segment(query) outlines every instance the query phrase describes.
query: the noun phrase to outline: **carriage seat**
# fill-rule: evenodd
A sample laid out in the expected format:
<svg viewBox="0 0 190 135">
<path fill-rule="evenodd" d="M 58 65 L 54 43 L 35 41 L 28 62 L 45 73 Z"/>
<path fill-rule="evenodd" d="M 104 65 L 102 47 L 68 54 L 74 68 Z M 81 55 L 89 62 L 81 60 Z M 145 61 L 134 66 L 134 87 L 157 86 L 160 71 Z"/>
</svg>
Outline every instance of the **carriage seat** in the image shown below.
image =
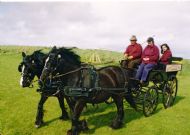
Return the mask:
<svg viewBox="0 0 190 135">
<path fill-rule="evenodd" d="M 181 60 L 182 62 L 183 58 L 179 57 L 171 57 L 169 60 L 169 64 L 165 65 L 166 64 L 160 64 L 158 61 L 158 64 L 151 70 L 157 70 L 158 71 L 159 70 L 167 72 L 178 71 L 180 71 L 182 68 Z"/>
</svg>

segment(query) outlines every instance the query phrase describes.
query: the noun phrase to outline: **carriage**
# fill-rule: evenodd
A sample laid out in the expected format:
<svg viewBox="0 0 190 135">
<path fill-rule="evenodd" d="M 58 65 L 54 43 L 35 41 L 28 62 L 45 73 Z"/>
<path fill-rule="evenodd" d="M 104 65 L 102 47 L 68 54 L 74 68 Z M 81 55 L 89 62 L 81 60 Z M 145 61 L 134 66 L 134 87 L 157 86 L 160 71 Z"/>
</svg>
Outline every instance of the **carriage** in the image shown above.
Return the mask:
<svg viewBox="0 0 190 135">
<path fill-rule="evenodd" d="M 163 67 L 159 67 L 159 65 L 150 71 L 148 78 L 146 83 L 142 85 L 138 80 L 132 78 L 129 82 L 129 91 L 130 89 L 135 102 L 137 111 L 143 111 L 143 113 L 146 117 L 151 115 L 156 110 L 159 100 L 159 96 L 162 96 L 162 102 L 164 106 L 164 108 L 167 108 L 173 105 L 177 94 L 178 88 L 178 80 L 176 76 L 178 71 L 182 71 L 182 64 L 179 62 L 182 61 L 182 58 L 176 57 L 172 57 L 170 60 L 170 64 L 168 64 Z M 136 73 L 136 69 L 132 69 L 134 70 L 134 74 Z"/>
</svg>

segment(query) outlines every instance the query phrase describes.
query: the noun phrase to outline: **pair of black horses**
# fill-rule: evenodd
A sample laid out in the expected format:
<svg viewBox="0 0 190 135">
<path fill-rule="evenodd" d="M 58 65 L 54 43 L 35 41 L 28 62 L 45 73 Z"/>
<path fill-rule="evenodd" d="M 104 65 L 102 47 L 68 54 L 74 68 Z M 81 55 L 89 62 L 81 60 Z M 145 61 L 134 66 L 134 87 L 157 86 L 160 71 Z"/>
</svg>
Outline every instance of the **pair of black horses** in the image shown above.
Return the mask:
<svg viewBox="0 0 190 135">
<path fill-rule="evenodd" d="M 89 81 L 89 73 L 84 71 L 83 67 L 83 63 L 80 61 L 80 57 L 71 50 L 73 49 L 63 48 L 65 47 L 59 48 L 53 47 L 48 54 L 43 54 L 40 50 L 36 51 L 31 55 L 27 55 L 22 52 L 23 60 L 18 67 L 18 69 L 21 73 L 20 85 L 23 87 L 30 87 L 35 76 L 37 76 L 39 80 L 39 85 L 41 89 L 41 98 L 39 102 L 38 107 L 36 119 L 35 123 L 36 127 L 40 127 L 43 123 L 43 105 L 49 96 L 57 96 L 60 106 L 62 110 L 62 114 L 60 118 L 64 120 L 69 118 L 69 117 L 64 104 L 64 97 L 68 104 L 71 111 L 71 120 L 72 124 L 71 129 L 66 133 L 69 135 L 76 135 L 83 131 L 88 129 L 87 124 L 85 120 L 80 121 L 79 119 L 83 109 L 87 103 L 98 104 L 107 101 L 111 97 L 116 105 L 117 107 L 117 114 L 110 125 L 113 129 L 117 129 L 122 127 L 124 116 L 124 112 L 123 99 L 127 100 L 131 106 L 135 108 L 135 104 L 131 95 L 130 92 L 127 94 L 121 94 L 127 91 L 125 91 L 120 88 L 128 87 L 129 75 L 129 71 L 118 66 L 109 66 L 98 69 L 95 69 L 98 80 L 96 80 L 98 87 L 107 89 L 98 90 L 94 90 L 91 95 L 92 96 L 86 97 L 82 96 L 77 97 L 73 97 L 65 95 L 64 91 L 58 89 L 55 93 L 48 92 L 50 91 L 47 86 L 52 83 L 49 81 L 57 81 L 61 82 L 62 86 L 66 86 L 78 88 L 81 87 L 81 77 L 82 75 L 82 87 L 89 88 L 94 85 L 92 81 Z M 119 89 L 111 93 L 109 89 Z M 83 72 L 80 71 L 83 70 Z"/>
</svg>

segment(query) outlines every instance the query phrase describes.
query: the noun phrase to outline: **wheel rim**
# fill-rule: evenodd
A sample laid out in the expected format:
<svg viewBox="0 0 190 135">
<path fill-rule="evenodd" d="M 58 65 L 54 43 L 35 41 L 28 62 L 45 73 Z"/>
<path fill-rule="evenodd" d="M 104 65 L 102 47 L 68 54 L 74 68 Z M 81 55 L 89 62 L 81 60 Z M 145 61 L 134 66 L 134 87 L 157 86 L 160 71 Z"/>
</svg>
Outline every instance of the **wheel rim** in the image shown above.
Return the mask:
<svg viewBox="0 0 190 135">
<path fill-rule="evenodd" d="M 176 77 L 171 78 L 173 77 L 169 78 L 168 81 L 165 85 L 163 92 L 163 103 L 165 108 L 172 106 L 175 100 L 177 93 L 178 83 Z"/>
<path fill-rule="evenodd" d="M 158 102 L 158 93 L 156 89 L 152 87 L 153 88 L 149 88 L 147 92 L 145 94 L 143 104 L 143 112 L 145 116 L 148 116 L 152 114 L 156 109 Z"/>
</svg>

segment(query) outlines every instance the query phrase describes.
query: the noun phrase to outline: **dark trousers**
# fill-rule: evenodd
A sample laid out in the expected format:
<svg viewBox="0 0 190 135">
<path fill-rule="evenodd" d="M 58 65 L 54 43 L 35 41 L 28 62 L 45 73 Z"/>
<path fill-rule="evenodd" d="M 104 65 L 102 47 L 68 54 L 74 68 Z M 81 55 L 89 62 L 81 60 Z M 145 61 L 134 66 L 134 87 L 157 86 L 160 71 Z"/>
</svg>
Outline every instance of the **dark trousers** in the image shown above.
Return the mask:
<svg viewBox="0 0 190 135">
<path fill-rule="evenodd" d="M 137 79 L 144 81 L 146 81 L 150 70 L 154 68 L 153 67 L 157 64 L 149 64 L 141 63 L 137 71 L 137 73 L 135 77 Z"/>
<path fill-rule="evenodd" d="M 134 68 L 135 66 L 140 64 L 141 60 L 140 57 L 139 59 L 129 60 L 124 60 L 121 62 L 121 66 L 125 68 Z"/>
</svg>

